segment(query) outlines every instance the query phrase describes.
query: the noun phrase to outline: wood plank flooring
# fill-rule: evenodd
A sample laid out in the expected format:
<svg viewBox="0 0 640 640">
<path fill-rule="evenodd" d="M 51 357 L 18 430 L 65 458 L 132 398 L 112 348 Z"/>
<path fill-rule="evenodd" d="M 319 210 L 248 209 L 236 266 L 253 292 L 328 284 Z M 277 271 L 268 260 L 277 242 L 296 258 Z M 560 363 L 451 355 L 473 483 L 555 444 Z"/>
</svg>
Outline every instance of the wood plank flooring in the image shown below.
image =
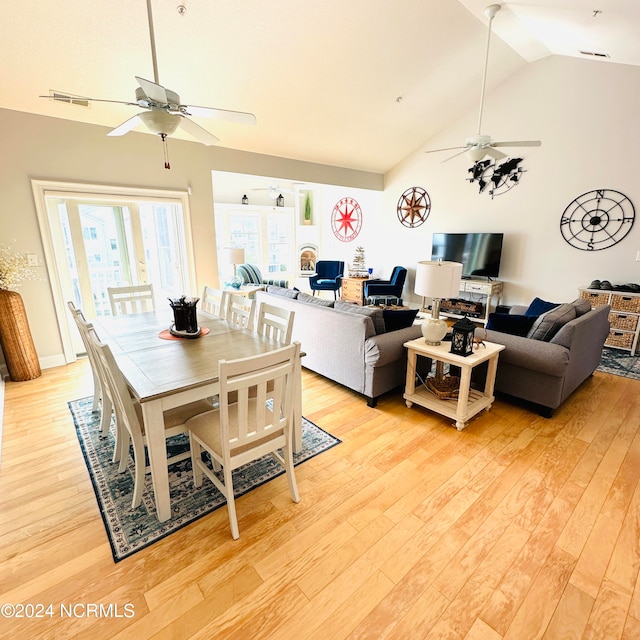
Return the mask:
<svg viewBox="0 0 640 640">
<path fill-rule="evenodd" d="M 373 410 L 363 398 L 315 374 L 304 371 L 303 413 L 343 442 L 297 468 L 301 503 L 292 503 L 283 476 L 237 500 L 240 540 L 232 540 L 224 507 L 118 564 L 114 563 L 66 402 L 92 393 L 88 362 L 46 370 L 38 380 L 6 384 L 3 454 L 0 469 L 0 606 L 0 637 L 14 639 L 223 639 L 340 640 L 344 639 L 549 640 L 635 640 L 640 637 L 640 382 L 596 372 L 551 419 L 541 418 L 527 408 L 502 400 L 473 420 L 464 432 L 457 432 L 449 420 L 417 407 L 407 410 L 400 393 L 384 396 Z"/>
</svg>

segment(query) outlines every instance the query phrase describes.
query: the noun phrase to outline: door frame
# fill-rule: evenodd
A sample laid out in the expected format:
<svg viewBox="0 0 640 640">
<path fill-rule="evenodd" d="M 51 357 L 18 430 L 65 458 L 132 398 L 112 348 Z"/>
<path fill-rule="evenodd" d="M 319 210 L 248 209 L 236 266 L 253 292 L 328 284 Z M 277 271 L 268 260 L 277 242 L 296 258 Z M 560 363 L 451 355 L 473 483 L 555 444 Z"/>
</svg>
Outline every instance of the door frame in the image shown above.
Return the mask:
<svg viewBox="0 0 640 640">
<path fill-rule="evenodd" d="M 186 254 L 185 258 L 188 269 L 187 279 L 191 290 L 195 291 L 196 284 L 195 261 L 193 253 L 192 233 L 188 191 L 130 187 L 100 184 L 66 182 L 51 180 L 32 179 L 31 183 L 42 242 L 46 266 L 60 335 L 62 343 L 65 363 L 70 363 L 77 359 L 71 336 L 71 328 L 69 314 L 56 264 L 53 236 L 45 197 L 51 195 L 61 198 L 82 195 L 88 198 L 95 196 L 100 201 L 121 201 L 126 199 L 154 201 L 170 199 L 179 201 L 182 208 Z"/>
</svg>

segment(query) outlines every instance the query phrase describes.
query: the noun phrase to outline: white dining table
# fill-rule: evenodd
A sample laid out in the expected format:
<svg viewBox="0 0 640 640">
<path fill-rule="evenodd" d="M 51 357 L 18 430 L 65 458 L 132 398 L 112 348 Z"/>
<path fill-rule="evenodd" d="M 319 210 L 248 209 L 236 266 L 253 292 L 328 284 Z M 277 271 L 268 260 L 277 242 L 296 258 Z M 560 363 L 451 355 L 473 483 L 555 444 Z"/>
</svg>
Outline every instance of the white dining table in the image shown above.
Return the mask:
<svg viewBox="0 0 640 640">
<path fill-rule="evenodd" d="M 209 332 L 198 338 L 163 339 L 159 334 L 168 329 L 173 319 L 172 311 L 168 306 L 166 310 L 94 319 L 94 324 L 101 340 L 109 345 L 134 397 L 141 404 L 158 519 L 163 522 L 171 518 L 171 511 L 166 441 L 164 429 L 163 412 L 175 407 L 214 396 L 219 393 L 219 359 L 229 360 L 261 354 L 282 347 L 280 343 L 255 332 L 230 326 L 224 320 L 203 314 L 198 315 L 199 326 Z M 296 385 L 294 392 L 294 450 L 299 451 L 302 446 L 301 369 L 299 361 L 295 377 Z"/>
</svg>

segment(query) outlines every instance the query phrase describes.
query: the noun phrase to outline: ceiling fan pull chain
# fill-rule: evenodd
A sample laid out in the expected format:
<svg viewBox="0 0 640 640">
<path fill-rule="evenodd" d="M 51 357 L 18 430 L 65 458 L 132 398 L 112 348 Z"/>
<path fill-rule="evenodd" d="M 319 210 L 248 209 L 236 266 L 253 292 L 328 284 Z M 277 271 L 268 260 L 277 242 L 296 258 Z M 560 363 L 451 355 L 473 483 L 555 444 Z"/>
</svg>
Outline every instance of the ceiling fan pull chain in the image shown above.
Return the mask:
<svg viewBox="0 0 640 640">
<path fill-rule="evenodd" d="M 161 132 L 160 136 L 162 140 L 164 153 L 164 158 L 165 160 L 164 165 L 165 169 L 170 169 L 170 166 L 168 150 L 167 135 Z"/>
</svg>

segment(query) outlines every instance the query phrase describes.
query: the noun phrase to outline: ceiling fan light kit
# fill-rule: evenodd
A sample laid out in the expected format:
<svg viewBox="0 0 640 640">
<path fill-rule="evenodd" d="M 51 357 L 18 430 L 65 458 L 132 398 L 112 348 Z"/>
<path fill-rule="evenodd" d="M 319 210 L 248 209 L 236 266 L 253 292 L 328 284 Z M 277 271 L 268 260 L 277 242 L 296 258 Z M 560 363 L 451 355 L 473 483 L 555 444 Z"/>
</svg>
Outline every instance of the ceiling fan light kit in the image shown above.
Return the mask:
<svg viewBox="0 0 640 640">
<path fill-rule="evenodd" d="M 443 163 L 465 153 L 469 159 L 476 164 L 488 156 L 494 160 L 500 160 L 508 156 L 496 147 L 538 147 L 542 145 L 539 140 L 519 141 L 493 141 L 491 136 L 481 133 L 489 54 L 493 20 L 501 8 L 500 4 L 491 4 L 486 7 L 484 13 L 489 23 L 484 61 L 478 118 L 477 134 L 466 138 L 463 146 L 429 150 L 425 153 L 431 153 L 445 151 L 457 151 L 454 154 L 444 159 Z"/>
<path fill-rule="evenodd" d="M 138 76 L 134 76 L 139 85 L 135 92 L 135 102 L 87 98 L 82 98 L 88 102 L 92 101 L 124 104 L 141 108 L 142 112 L 124 122 L 106 135 L 113 136 L 123 136 L 142 122 L 152 133 L 161 136 L 165 153 L 165 168 L 169 169 L 168 155 L 166 138 L 174 133 L 180 127 L 199 142 L 209 146 L 219 142 L 218 138 L 192 120 L 188 116 L 206 117 L 245 124 L 256 124 L 255 115 L 251 113 L 207 107 L 190 106 L 181 103 L 180 96 L 175 92 L 160 85 L 158 73 L 151 0 L 146 0 L 148 23 L 154 78 L 153 82 Z M 187 12 L 183 5 L 178 5 L 178 12 L 182 17 Z M 55 99 L 55 94 L 41 97 Z"/>
</svg>

